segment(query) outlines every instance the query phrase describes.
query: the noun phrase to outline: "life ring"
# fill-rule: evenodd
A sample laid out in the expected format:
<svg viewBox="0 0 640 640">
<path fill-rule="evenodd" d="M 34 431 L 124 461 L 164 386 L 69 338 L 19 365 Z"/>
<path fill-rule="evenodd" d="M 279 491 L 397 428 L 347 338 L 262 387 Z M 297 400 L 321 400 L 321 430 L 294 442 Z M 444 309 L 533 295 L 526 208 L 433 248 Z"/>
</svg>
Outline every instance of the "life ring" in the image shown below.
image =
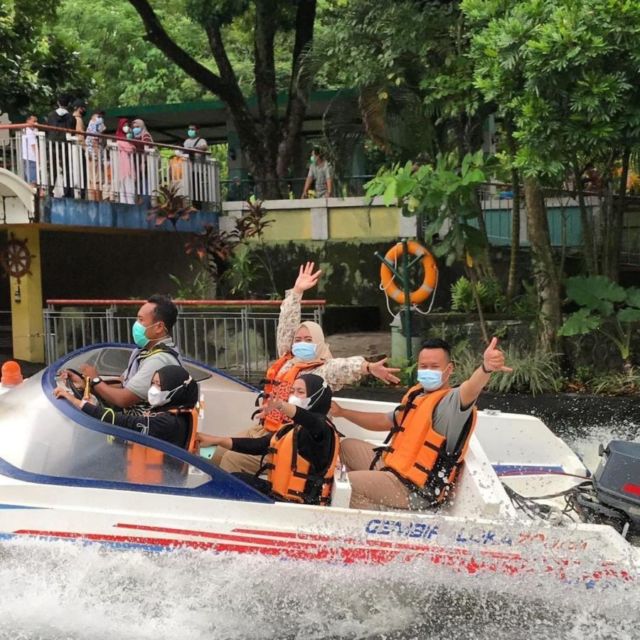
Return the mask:
<svg viewBox="0 0 640 640">
<path fill-rule="evenodd" d="M 434 258 L 428 250 L 415 241 L 407 241 L 407 248 L 410 255 L 422 256 L 420 261 L 425 275 L 421 286 L 410 294 L 410 301 L 414 304 L 420 304 L 429 298 L 436 286 L 438 273 L 437 266 Z M 382 263 L 380 270 L 381 285 L 386 294 L 400 305 L 405 303 L 405 294 L 394 281 L 394 274 L 386 264 Z M 393 264 L 397 264 L 403 253 L 403 245 L 400 241 L 385 254 L 385 260 Z"/>
</svg>

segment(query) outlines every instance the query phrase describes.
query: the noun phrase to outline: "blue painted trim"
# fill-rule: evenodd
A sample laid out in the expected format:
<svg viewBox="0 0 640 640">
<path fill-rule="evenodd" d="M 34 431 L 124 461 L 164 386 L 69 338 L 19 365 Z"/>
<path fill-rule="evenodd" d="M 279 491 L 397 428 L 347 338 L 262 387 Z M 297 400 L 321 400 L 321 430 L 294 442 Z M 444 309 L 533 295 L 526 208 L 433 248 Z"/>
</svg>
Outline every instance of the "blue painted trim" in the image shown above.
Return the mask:
<svg viewBox="0 0 640 640">
<path fill-rule="evenodd" d="M 542 475 L 561 474 L 565 473 L 563 466 L 554 466 L 514 464 L 498 464 L 492 466 L 498 476 L 517 475 Z"/>
<path fill-rule="evenodd" d="M 117 550 L 132 550 L 152 552 L 156 553 L 171 552 L 177 549 L 177 546 L 167 545 L 155 545 L 147 543 L 129 543 L 120 541 L 92 540 L 80 538 L 71 538 L 55 536 L 51 536 L 27 534 L 16 534 L 0 533 L 0 540 L 5 540 L 9 541 L 29 539 L 47 542 L 63 542 L 71 544 L 86 546 L 94 546 L 96 545 L 108 547 Z"/>
<path fill-rule="evenodd" d="M 0 504 L 0 510 L 11 510 L 16 509 L 14 510 L 33 509 L 42 509 L 41 507 L 37 507 L 22 505 L 21 505 Z"/>
</svg>

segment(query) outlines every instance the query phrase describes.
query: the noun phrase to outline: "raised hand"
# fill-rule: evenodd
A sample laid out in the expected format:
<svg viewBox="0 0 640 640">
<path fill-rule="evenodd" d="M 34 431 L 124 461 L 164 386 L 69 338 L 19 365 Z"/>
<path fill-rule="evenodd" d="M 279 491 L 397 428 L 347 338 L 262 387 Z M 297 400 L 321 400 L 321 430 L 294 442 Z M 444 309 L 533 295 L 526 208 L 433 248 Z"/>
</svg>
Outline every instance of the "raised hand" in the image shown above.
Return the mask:
<svg viewBox="0 0 640 640">
<path fill-rule="evenodd" d="M 376 363 L 368 363 L 368 370 L 370 374 L 381 380 L 386 384 L 390 384 L 391 383 L 396 384 L 400 382 L 400 379 L 395 374 L 401 370 L 398 368 L 390 368 L 384 365 L 388 358 L 384 358 Z"/>
<path fill-rule="evenodd" d="M 314 274 L 314 269 L 315 265 L 314 262 L 307 262 L 306 264 L 300 266 L 299 273 L 294 285 L 293 291 L 300 294 L 316 285 L 323 271 L 317 270 Z"/>
<path fill-rule="evenodd" d="M 491 372 L 510 372 L 514 370 L 509 367 L 505 366 L 505 357 L 503 352 L 497 347 L 498 341 L 498 337 L 493 337 L 489 345 L 483 355 L 483 365 L 485 370 Z"/>
</svg>

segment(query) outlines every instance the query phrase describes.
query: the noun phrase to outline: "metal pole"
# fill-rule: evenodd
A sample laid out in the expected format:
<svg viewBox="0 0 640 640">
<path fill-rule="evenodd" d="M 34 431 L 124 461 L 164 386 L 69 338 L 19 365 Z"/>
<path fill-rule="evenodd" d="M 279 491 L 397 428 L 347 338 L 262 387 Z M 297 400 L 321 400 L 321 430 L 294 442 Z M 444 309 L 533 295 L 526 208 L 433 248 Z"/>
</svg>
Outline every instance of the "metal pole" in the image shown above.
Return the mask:
<svg viewBox="0 0 640 640">
<path fill-rule="evenodd" d="M 410 364 L 412 357 L 411 322 L 411 306 L 409 284 L 409 255 L 407 239 L 403 237 L 402 242 L 403 248 L 402 261 L 403 265 L 402 274 L 402 284 L 404 296 L 404 316 L 405 340 L 407 360 Z"/>
</svg>

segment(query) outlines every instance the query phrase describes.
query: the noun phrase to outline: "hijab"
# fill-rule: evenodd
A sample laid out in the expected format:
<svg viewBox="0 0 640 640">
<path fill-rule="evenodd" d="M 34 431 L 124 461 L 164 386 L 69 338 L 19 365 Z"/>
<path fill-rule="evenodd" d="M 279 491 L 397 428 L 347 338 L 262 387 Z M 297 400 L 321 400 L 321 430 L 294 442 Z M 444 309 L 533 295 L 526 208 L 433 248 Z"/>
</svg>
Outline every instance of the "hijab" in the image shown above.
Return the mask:
<svg viewBox="0 0 640 640">
<path fill-rule="evenodd" d="M 331 389 L 323 378 L 315 374 L 307 374 L 297 377 L 304 382 L 306 387 L 307 397 L 310 401 L 307 410 L 316 413 L 321 414 L 326 416 L 329 412 L 331 407 L 332 395 Z"/>
<path fill-rule="evenodd" d="M 195 406 L 199 397 L 197 384 L 190 375 L 183 367 L 175 365 L 167 365 L 156 372 L 160 380 L 160 390 L 165 391 L 177 389 L 170 397 L 167 403 L 156 408 L 162 410 L 178 407 L 184 407 L 191 408 Z"/>
<path fill-rule="evenodd" d="M 117 127 L 115 135 L 117 139 L 126 139 L 127 138 L 125 132 L 123 131 L 123 127 L 128 124 L 129 121 L 128 118 L 119 118 Z"/>
<path fill-rule="evenodd" d="M 316 357 L 310 362 L 324 362 L 331 359 L 333 357 L 330 351 L 329 346 L 325 341 L 324 333 L 321 327 L 318 323 L 311 321 L 305 321 L 300 324 L 298 328 L 304 327 L 308 330 L 314 344 L 316 344 Z M 295 357 L 291 360 L 295 363 L 308 362 Z"/>
<path fill-rule="evenodd" d="M 136 118 L 131 123 L 131 128 L 140 128 L 141 130 L 139 136 L 133 138 L 138 141 L 149 143 L 153 141 L 152 137 L 142 119 Z"/>
</svg>

